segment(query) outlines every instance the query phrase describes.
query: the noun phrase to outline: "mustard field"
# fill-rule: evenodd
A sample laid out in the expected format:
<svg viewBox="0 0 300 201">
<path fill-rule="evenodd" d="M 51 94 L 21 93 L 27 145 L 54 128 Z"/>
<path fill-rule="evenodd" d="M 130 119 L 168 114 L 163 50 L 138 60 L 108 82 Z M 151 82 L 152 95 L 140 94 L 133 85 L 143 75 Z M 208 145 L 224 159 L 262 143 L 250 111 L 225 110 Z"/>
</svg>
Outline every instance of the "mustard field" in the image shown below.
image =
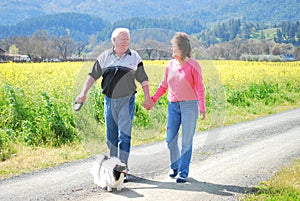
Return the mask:
<svg viewBox="0 0 300 201">
<path fill-rule="evenodd" d="M 103 96 L 98 82 L 89 94 L 88 101 L 80 111 L 76 113 L 71 109 L 76 96 L 79 92 L 93 63 L 89 62 L 65 62 L 63 63 L 0 63 L 0 156 L 2 160 L 9 158 L 14 151 L 9 148 L 10 143 L 16 144 L 20 143 L 27 146 L 61 146 L 65 144 L 81 142 L 88 136 L 83 133 L 93 130 L 99 133 L 90 137 L 105 141 L 102 100 Z M 299 107 L 300 99 L 300 62 L 256 62 L 234 61 L 199 61 L 202 68 L 203 76 L 206 88 L 207 112 L 207 120 L 199 123 L 199 131 L 247 120 L 262 115 L 266 115 L 287 109 Z M 166 119 L 166 109 L 167 103 L 166 96 L 162 97 L 152 111 L 148 111 L 142 108 L 143 98 L 142 90 L 138 86 L 133 144 L 146 143 L 164 138 L 164 127 Z M 162 79 L 167 61 L 144 61 L 145 68 L 151 85 L 151 93 L 153 94 L 157 86 Z"/>
</svg>

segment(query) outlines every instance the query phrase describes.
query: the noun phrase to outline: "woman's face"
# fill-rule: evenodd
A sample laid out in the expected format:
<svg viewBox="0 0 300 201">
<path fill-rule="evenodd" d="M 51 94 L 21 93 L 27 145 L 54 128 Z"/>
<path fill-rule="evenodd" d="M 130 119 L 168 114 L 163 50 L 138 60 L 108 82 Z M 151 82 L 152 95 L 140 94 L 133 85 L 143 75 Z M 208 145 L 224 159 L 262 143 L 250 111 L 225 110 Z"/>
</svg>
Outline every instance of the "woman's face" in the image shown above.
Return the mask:
<svg viewBox="0 0 300 201">
<path fill-rule="evenodd" d="M 171 51 L 172 49 L 172 57 L 174 58 L 177 57 L 175 56 L 180 57 L 181 53 L 180 55 L 180 51 L 177 44 L 173 43 L 172 46 Z"/>
</svg>

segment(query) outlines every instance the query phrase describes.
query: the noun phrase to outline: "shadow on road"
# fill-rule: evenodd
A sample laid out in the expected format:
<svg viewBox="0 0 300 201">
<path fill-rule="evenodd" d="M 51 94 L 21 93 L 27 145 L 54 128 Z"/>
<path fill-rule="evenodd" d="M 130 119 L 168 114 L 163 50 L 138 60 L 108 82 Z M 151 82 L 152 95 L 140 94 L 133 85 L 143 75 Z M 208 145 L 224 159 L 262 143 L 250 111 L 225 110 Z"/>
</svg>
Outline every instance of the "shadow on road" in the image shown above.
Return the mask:
<svg viewBox="0 0 300 201">
<path fill-rule="evenodd" d="M 138 177 L 131 175 L 130 178 L 130 182 L 132 182 L 138 185 L 139 184 L 145 184 L 148 186 L 142 185 L 140 186 L 142 187 L 125 188 L 124 191 L 118 193 L 119 195 L 124 196 L 128 198 L 134 198 L 143 197 L 145 196 L 135 191 L 135 189 L 166 189 L 174 191 L 183 191 L 204 192 L 210 194 L 222 196 L 235 196 L 238 194 L 242 195 L 250 192 L 254 192 L 253 188 L 230 185 L 214 184 L 215 183 L 204 182 L 198 181 L 191 177 L 188 178 L 188 182 L 184 184 L 179 184 L 175 182 L 175 180 L 172 182 L 164 182 L 146 179 L 144 178 Z"/>
</svg>

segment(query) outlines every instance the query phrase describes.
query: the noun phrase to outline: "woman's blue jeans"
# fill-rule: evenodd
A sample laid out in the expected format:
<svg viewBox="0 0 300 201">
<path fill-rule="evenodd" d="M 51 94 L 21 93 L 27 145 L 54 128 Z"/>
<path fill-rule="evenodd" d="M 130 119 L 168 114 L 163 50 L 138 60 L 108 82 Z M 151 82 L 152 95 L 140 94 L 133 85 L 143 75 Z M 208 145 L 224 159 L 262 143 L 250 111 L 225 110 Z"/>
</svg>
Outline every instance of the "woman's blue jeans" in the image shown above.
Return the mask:
<svg viewBox="0 0 300 201">
<path fill-rule="evenodd" d="M 189 173 L 189 169 L 192 153 L 192 149 L 193 139 L 199 114 L 198 109 L 198 101 L 190 101 L 168 102 L 167 133 L 166 141 L 170 152 L 171 169 L 179 171 L 179 177 L 187 178 Z M 178 144 L 178 139 L 180 124 L 182 127 L 182 138 L 181 153 Z"/>
<path fill-rule="evenodd" d="M 106 142 L 110 152 L 110 156 L 118 157 L 121 160 L 128 164 L 129 152 L 130 154 L 131 138 L 132 124 L 134 115 L 135 103 L 135 95 L 126 96 L 121 98 L 110 98 L 106 96 L 104 98 L 104 114 L 106 125 Z"/>
</svg>

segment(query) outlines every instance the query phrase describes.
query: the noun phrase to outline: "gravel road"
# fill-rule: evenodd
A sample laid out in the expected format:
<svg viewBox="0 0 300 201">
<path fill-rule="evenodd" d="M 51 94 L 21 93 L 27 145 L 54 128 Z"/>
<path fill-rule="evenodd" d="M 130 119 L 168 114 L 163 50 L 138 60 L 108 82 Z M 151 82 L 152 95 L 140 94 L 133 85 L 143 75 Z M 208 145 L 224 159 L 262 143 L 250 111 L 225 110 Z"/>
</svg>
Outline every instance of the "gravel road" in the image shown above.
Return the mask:
<svg viewBox="0 0 300 201">
<path fill-rule="evenodd" d="M 60 166 L 0 181 L 0 201 L 12 200 L 16 201 L 39 200 L 73 200 L 77 201 L 114 200 L 156 200 L 161 201 L 178 200 L 225 201 L 238 200 L 254 186 L 260 182 L 269 178 L 282 167 L 288 165 L 296 158 L 300 158 L 300 109 L 296 109 L 243 123 L 199 133 L 194 138 L 193 156 L 188 183 L 178 184 L 167 176 L 169 158 L 167 148 L 163 142 L 133 148 L 129 161 L 130 171 L 130 182 L 125 184 L 121 192 L 114 191 L 110 193 L 94 186 L 90 170 L 92 166 L 93 158 L 67 163 Z"/>
</svg>

